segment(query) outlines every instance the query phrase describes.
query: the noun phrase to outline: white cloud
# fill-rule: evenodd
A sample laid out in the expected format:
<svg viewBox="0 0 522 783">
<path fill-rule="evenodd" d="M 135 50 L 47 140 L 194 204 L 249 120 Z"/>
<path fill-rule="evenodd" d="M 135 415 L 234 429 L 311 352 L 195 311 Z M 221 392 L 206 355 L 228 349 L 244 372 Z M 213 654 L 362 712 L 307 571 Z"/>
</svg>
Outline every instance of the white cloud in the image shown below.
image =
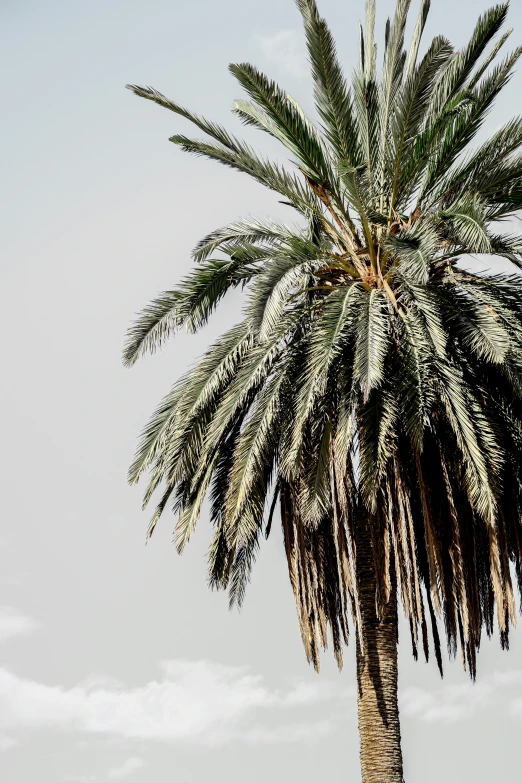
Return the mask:
<svg viewBox="0 0 522 783">
<path fill-rule="evenodd" d="M 297 706 L 302 706 L 330 699 L 334 696 L 335 691 L 333 683 L 325 681 L 307 682 L 301 681 L 295 683 L 291 689 L 285 694 L 279 697 L 282 705 L 290 707 Z"/>
<path fill-rule="evenodd" d="M 271 690 L 260 676 L 252 674 L 248 669 L 221 665 L 209 662 L 171 661 L 162 664 L 162 678 L 132 689 L 94 677 L 70 689 L 43 684 L 19 677 L 9 671 L 0 669 L 0 729 L 9 731 L 50 728 L 58 731 L 77 731 L 131 739 L 152 740 L 168 742 L 193 742 L 208 745 L 216 745 L 238 740 L 252 742 L 297 741 L 308 731 L 308 736 L 324 733 L 330 728 L 325 724 L 303 722 L 304 711 L 323 699 L 330 699 L 340 695 L 324 683 L 296 683 L 284 691 Z M 261 722 L 266 711 L 272 711 L 266 729 Z M 291 713 L 299 708 L 299 724 Z"/>
<path fill-rule="evenodd" d="M 406 688 L 400 695 L 401 712 L 407 717 L 420 719 L 426 721 L 440 721 L 451 722 L 468 719 L 487 709 L 508 710 L 511 714 L 522 716 L 522 671 L 509 670 L 504 672 L 497 672 L 474 683 L 470 682 L 458 685 L 443 685 L 438 689 L 431 691 L 419 688 Z"/>
<path fill-rule="evenodd" d="M 508 670 L 504 672 L 495 672 L 491 678 L 492 684 L 496 687 L 501 687 L 522 686 L 522 671 L 512 670 Z"/>
<path fill-rule="evenodd" d="M 295 30 L 284 30 L 269 36 L 258 36 L 256 40 L 259 47 L 267 60 L 294 76 L 299 77 L 307 76 L 309 72 L 309 68 L 306 57 L 303 36 L 301 33 Z"/>
<path fill-rule="evenodd" d="M 19 742 L 13 738 L 6 735 L 0 735 L 0 752 L 5 752 L 16 746 Z"/>
<path fill-rule="evenodd" d="M 442 686 L 439 691 L 430 692 L 414 688 L 406 689 L 401 700 L 402 710 L 407 717 L 418 717 L 427 721 L 455 721 L 470 717 L 489 703 L 493 690 L 490 684 L 469 684 L 471 685 L 447 686 Z"/>
<path fill-rule="evenodd" d="M 132 757 L 128 759 L 121 765 L 109 771 L 107 775 L 107 780 L 119 780 L 129 776 L 135 772 L 145 767 L 145 763 L 143 759 L 139 757 Z"/>
<path fill-rule="evenodd" d="M 0 642 L 3 642 L 13 637 L 30 633 L 37 629 L 38 625 L 35 621 L 21 613 L 13 607 L 7 606 L 0 606 Z"/>
</svg>

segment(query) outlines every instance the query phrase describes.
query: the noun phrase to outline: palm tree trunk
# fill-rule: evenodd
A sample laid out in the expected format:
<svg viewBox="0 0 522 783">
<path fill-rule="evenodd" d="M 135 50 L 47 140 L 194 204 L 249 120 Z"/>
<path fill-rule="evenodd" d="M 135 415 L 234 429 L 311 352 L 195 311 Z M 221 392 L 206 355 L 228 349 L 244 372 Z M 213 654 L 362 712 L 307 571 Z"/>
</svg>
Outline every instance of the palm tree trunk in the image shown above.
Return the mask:
<svg viewBox="0 0 522 783">
<path fill-rule="evenodd" d="M 390 602 L 386 607 L 382 619 L 378 619 L 376 612 L 376 578 L 368 522 L 362 515 L 358 519 L 356 545 L 356 565 L 362 625 L 363 649 L 358 638 L 357 645 L 358 724 L 359 728 L 362 783 L 403 783 L 403 770 L 398 702 L 398 625 L 396 592 L 393 584 Z"/>
</svg>

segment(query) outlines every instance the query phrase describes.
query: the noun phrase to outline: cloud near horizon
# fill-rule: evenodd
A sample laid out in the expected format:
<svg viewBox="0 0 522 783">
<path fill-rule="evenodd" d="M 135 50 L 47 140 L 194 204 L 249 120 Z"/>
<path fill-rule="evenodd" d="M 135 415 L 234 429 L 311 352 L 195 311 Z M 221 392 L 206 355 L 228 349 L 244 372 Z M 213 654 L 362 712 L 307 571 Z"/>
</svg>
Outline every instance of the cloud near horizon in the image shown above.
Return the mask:
<svg viewBox="0 0 522 783">
<path fill-rule="evenodd" d="M 338 728 L 343 716 L 356 709 L 355 688 L 335 688 L 332 681 L 297 681 L 284 690 L 271 689 L 261 676 L 253 673 L 246 667 L 228 666 L 208 661 L 169 660 L 160 664 L 161 676 L 143 685 L 132 688 L 114 680 L 93 676 L 71 688 L 39 683 L 0 668 L 0 751 L 11 750 L 27 732 L 47 729 L 63 733 L 76 732 L 122 739 L 218 746 L 234 741 L 256 744 L 307 741 L 318 739 Z M 400 710 L 404 718 L 450 723 L 471 718 L 491 708 L 522 719 L 522 672 L 512 670 L 493 674 L 474 684 L 443 685 L 433 690 L 407 688 L 400 692 Z M 314 709 L 321 702 L 328 702 L 328 719 L 320 718 Z M 118 767 L 111 779 L 118 779 Z"/>
<path fill-rule="evenodd" d="M 161 664 L 162 677 L 135 688 L 94 678 L 69 689 L 39 683 L 19 676 L 5 669 L 0 669 L 0 734 L 48 729 L 64 732 L 74 731 L 129 739 L 150 740 L 170 743 L 189 742 L 211 746 L 222 745 L 230 741 L 241 741 L 254 743 L 289 742 L 323 736 L 331 727 L 328 722 L 318 720 L 305 711 L 320 701 L 340 697 L 329 683 L 298 682 L 285 691 L 270 689 L 261 677 L 244 668 L 222 665 L 206 661 L 186 661 L 172 660 Z"/>
<path fill-rule="evenodd" d="M 208 661 L 169 660 L 161 664 L 158 678 L 134 688 L 104 677 L 92 676 L 70 688 L 40 683 L 20 676 L 4 668 L 0 668 L 0 752 L 5 752 L 16 746 L 27 732 L 46 730 L 65 733 L 74 732 L 122 739 L 218 746 L 234 741 L 256 744 L 313 741 L 339 728 L 344 716 L 356 709 L 355 687 L 337 688 L 331 680 L 296 681 L 284 689 L 275 689 L 247 667 L 230 666 Z M 411 687 L 400 691 L 400 713 L 406 718 L 450 723 L 471 718 L 490 709 L 522 719 L 522 671 L 509 670 L 495 673 L 474 684 L 443 685 L 432 690 Z M 0 641 L 34 631 L 39 625 L 12 607 L 0 607 Z M 132 774 L 143 761 L 134 755 L 122 766 L 111 770 L 112 780 Z M 319 702 L 328 702 L 327 719 L 315 713 Z"/>
<path fill-rule="evenodd" d="M 469 719 L 486 710 L 494 708 L 522 717 L 522 671 L 508 670 L 503 672 L 497 672 L 474 683 L 470 682 L 456 685 L 443 685 L 438 689 L 431 691 L 419 688 L 406 688 L 400 695 L 400 708 L 403 715 L 408 718 L 416 718 L 429 722 L 441 721 L 450 723 L 456 721 Z"/>
</svg>

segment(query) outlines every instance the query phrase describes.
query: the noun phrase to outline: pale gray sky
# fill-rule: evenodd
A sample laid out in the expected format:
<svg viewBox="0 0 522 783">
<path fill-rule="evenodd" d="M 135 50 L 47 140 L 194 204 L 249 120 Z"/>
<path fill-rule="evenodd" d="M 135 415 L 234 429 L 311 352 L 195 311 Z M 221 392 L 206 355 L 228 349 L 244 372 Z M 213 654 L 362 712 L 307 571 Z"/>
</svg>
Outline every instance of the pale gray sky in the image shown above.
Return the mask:
<svg viewBox="0 0 522 783">
<path fill-rule="evenodd" d="M 309 109 L 311 92 L 297 12 L 291 0 L 223 0 L 219 2 L 165 0 L 5 0 L 0 4 L 3 111 L 1 157 L 2 280 L 0 286 L 2 330 L 0 601 L 0 777 L 5 783 L 99 781 L 219 783 L 330 779 L 359 780 L 352 648 L 341 676 L 327 657 L 320 678 L 305 664 L 278 531 L 263 549 L 242 614 L 228 612 L 226 598 L 206 591 L 204 558 L 209 533 L 205 518 L 182 559 L 170 543 L 173 520 L 165 517 L 149 547 L 143 547 L 147 516 L 140 512 L 141 491 L 127 488 L 126 472 L 139 430 L 157 401 L 213 336 L 237 316 L 238 298 L 220 310 L 209 329 L 196 337 L 180 336 L 165 350 L 129 371 L 121 368 L 120 353 L 124 331 L 134 313 L 160 290 L 170 287 L 190 268 L 189 250 L 204 233 L 243 214 L 285 214 L 275 198 L 241 176 L 210 163 L 185 156 L 166 140 L 187 127 L 181 119 L 124 91 L 125 82 L 150 84 L 192 108 L 240 130 L 228 110 L 238 91 L 226 68 L 230 61 L 251 60 L 274 76 Z M 441 684 L 434 665 L 414 664 L 405 632 L 401 649 L 401 698 L 407 783 L 518 781 L 522 719 L 522 636 L 516 632 L 509 654 L 486 642 L 480 655 L 478 685 L 471 686 L 457 661 Z M 488 6 L 481 0 L 434 0 L 429 33 L 443 32 L 458 44 L 466 40 L 477 14 Z M 336 31 L 345 65 L 353 65 L 363 0 L 322 0 L 320 7 Z M 518 73 L 489 120 L 490 131 L 520 110 L 522 76 Z M 517 0 L 510 11 L 515 43 L 522 42 L 522 4 Z M 380 22 L 391 9 L 391 0 L 380 0 Z M 272 150 L 265 134 L 255 141 L 265 150 Z"/>
</svg>

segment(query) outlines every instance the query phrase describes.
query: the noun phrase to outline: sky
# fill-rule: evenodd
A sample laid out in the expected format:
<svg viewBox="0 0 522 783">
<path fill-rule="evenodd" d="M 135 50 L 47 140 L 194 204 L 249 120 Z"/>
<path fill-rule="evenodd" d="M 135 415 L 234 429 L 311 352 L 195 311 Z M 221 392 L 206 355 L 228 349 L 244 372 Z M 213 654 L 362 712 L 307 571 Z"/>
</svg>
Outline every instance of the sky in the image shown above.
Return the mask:
<svg viewBox="0 0 522 783">
<path fill-rule="evenodd" d="M 0 324 L 1 336 L 0 469 L 2 521 L 0 529 L 0 776 L 7 783 L 153 782 L 220 783 L 330 779 L 359 780 L 353 645 L 348 648 L 342 674 L 326 654 L 319 677 L 305 662 L 278 529 L 263 547 L 242 612 L 228 612 L 226 596 L 209 592 L 205 580 L 205 555 L 210 533 L 205 513 L 182 559 L 171 543 L 174 520 L 167 515 L 146 547 L 147 514 L 141 512 L 141 487 L 129 489 L 125 478 L 139 432 L 156 403 L 213 338 L 238 318 L 240 295 L 232 296 L 200 335 L 180 335 L 161 352 L 126 371 L 120 359 L 125 330 L 135 313 L 160 291 L 171 287 L 191 268 L 190 251 L 203 234 L 246 214 L 288 217 L 273 195 L 224 167 L 184 155 L 166 140 L 189 129 L 184 120 L 125 91 L 125 83 L 150 84 L 179 102 L 241 132 L 229 108 L 239 92 L 226 66 L 247 60 L 270 73 L 312 113 L 311 88 L 299 18 L 292 0 L 223 0 L 219 2 L 167 0 L 2 0 L 0 7 L 0 58 L 4 75 L 2 86 Z M 405 627 L 400 630 L 400 700 L 406 782 L 518 780 L 522 723 L 522 631 L 514 632 L 510 653 L 501 652 L 497 640 L 483 642 L 476 685 L 470 683 L 459 662 L 448 663 L 442 683 L 433 663 L 413 662 Z M 488 6 L 480 0 L 434 0 L 428 34 L 444 33 L 458 46 L 466 42 L 477 14 Z M 362 0 L 321 0 L 320 8 L 337 34 L 342 59 L 349 71 L 354 64 Z M 490 133 L 519 111 L 522 77 L 518 72 L 487 122 Z M 522 43 L 522 4 L 515 2 L 511 11 L 514 42 Z M 378 3 L 380 35 L 392 2 Z M 255 143 L 267 153 L 280 154 L 263 134 Z"/>
</svg>

